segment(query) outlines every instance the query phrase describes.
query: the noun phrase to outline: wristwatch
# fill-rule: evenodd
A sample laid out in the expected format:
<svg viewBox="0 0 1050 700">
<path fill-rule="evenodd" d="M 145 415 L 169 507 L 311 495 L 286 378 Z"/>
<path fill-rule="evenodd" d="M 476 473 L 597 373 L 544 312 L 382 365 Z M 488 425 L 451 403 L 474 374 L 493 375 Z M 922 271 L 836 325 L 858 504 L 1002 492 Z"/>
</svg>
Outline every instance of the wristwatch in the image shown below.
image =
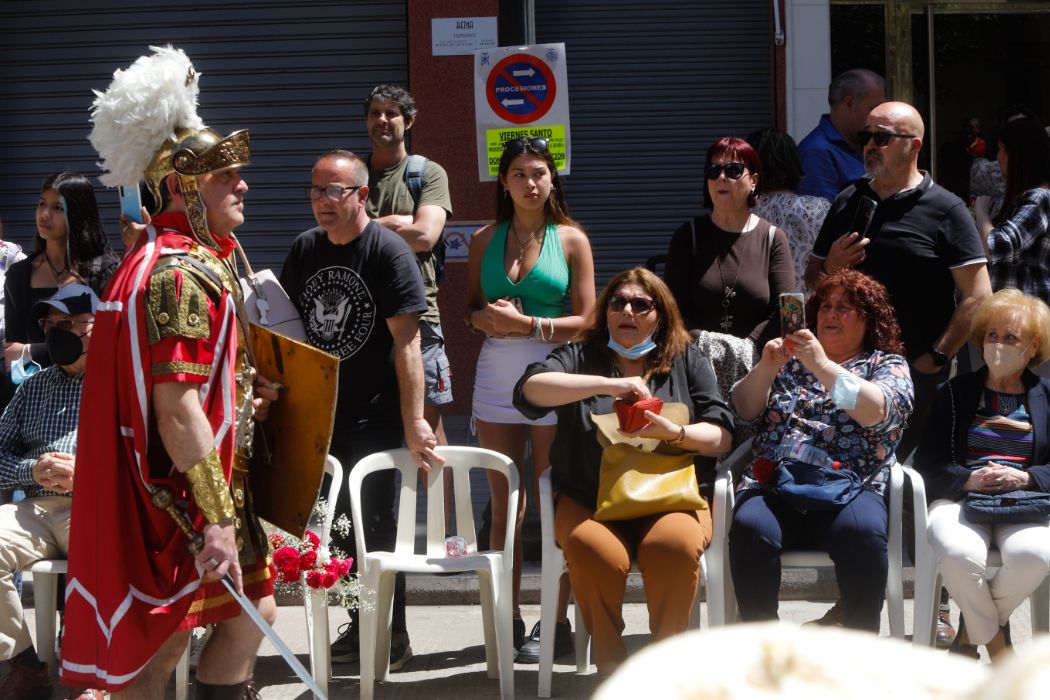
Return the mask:
<svg viewBox="0 0 1050 700">
<path fill-rule="evenodd" d="M 928 351 L 928 352 L 932 359 L 934 364 L 938 367 L 943 367 L 948 364 L 950 359 L 948 355 L 932 347 Z"/>
</svg>

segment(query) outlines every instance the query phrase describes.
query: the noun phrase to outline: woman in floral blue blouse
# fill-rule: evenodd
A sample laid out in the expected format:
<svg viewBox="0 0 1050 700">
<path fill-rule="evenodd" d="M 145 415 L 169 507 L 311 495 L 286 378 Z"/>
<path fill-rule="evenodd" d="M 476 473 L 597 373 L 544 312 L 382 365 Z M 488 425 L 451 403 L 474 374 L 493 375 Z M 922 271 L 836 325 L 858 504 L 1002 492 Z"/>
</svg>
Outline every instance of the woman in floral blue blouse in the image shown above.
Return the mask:
<svg viewBox="0 0 1050 700">
<path fill-rule="evenodd" d="M 817 333 L 807 329 L 767 342 L 759 362 L 734 388 L 731 399 L 738 414 L 747 421 L 763 416 L 763 425 L 754 441 L 754 459 L 743 477 L 729 538 L 730 562 L 741 618 L 746 621 L 777 619 L 781 553 L 787 549 L 819 549 L 827 552 L 833 560 L 844 606 L 843 623 L 848 627 L 878 632 L 887 574 L 887 508 L 883 494 L 895 450 L 912 409 L 913 388 L 893 308 L 883 285 L 857 271 L 845 270 L 823 278 L 806 306 L 807 318 Z M 780 460 L 789 456 L 803 462 L 850 470 L 859 476 L 864 488 L 845 505 L 800 511 L 771 490 Z"/>
</svg>

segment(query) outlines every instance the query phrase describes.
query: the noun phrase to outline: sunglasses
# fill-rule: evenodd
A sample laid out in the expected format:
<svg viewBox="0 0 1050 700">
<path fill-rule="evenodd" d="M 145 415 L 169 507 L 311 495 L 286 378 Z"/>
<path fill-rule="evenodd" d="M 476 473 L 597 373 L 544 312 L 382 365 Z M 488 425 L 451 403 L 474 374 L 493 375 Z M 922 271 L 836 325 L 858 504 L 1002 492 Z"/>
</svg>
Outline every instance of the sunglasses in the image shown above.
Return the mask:
<svg viewBox="0 0 1050 700">
<path fill-rule="evenodd" d="M 546 153 L 549 149 L 549 141 L 545 138 L 522 137 L 517 139 L 506 141 L 503 145 L 504 151 L 510 155 L 515 156 L 523 152 L 528 148 L 537 153 Z"/>
<path fill-rule="evenodd" d="M 862 147 L 866 145 L 869 140 L 873 140 L 877 147 L 882 148 L 888 145 L 893 138 L 914 138 L 915 136 L 911 134 L 880 131 L 873 131 L 862 130 L 857 133 L 857 138 L 859 143 Z"/>
<path fill-rule="evenodd" d="M 724 171 L 726 179 L 737 180 L 741 179 L 747 170 L 744 164 L 736 162 L 722 164 L 713 163 L 706 166 L 705 171 L 707 180 L 717 180 Z"/>
<path fill-rule="evenodd" d="M 635 314 L 642 315 L 646 314 L 655 308 L 655 304 L 654 300 L 643 297 L 629 297 L 618 294 L 614 294 L 609 298 L 608 307 L 611 311 L 618 312 L 622 312 L 629 306 Z"/>
</svg>

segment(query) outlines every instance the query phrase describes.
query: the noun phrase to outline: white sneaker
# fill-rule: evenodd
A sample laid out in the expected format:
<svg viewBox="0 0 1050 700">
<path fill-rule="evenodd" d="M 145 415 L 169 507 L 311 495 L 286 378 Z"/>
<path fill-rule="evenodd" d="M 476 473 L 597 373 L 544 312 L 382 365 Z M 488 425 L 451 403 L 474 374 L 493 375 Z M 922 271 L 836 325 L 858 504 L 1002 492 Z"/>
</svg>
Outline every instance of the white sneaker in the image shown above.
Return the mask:
<svg viewBox="0 0 1050 700">
<path fill-rule="evenodd" d="M 196 628 L 191 632 L 189 663 L 189 669 L 196 671 L 201 654 L 207 641 L 211 637 L 212 627 L 208 626 L 203 628 Z"/>
</svg>

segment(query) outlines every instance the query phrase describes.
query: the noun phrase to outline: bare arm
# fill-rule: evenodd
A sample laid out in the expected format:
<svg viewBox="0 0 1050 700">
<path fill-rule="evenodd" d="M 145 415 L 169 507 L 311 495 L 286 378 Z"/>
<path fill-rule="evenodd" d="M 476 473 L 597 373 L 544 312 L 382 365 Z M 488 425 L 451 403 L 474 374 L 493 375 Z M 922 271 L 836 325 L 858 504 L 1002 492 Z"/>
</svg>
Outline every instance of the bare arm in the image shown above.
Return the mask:
<svg viewBox="0 0 1050 700">
<path fill-rule="evenodd" d="M 749 421 L 758 417 L 767 404 L 772 384 L 784 363 L 790 356 L 783 343 L 783 338 L 772 338 L 764 345 L 760 361 L 732 388 L 731 401 L 736 412 L 742 418 Z"/>
<path fill-rule="evenodd" d="M 206 458 L 214 448 L 214 438 L 210 424 L 198 398 L 199 385 L 186 382 L 165 382 L 154 385 L 152 394 L 158 432 L 165 449 L 177 470 L 184 473 Z M 234 523 L 205 525 L 203 532 L 205 542 L 204 547 L 195 559 L 217 579 L 229 572 L 239 593 L 243 592 Z M 219 566 L 210 566 L 210 559 L 218 560 Z"/>
<path fill-rule="evenodd" d="M 961 298 L 946 328 L 938 339 L 934 342 L 933 347 L 949 356 L 955 355 L 966 342 L 969 336 L 971 320 L 977 308 L 984 299 L 992 293 L 990 280 L 986 264 L 982 262 L 950 270 Z M 927 351 L 913 362 L 914 368 L 924 373 L 933 373 L 941 369 L 935 365 L 931 356 Z"/>
<path fill-rule="evenodd" d="M 437 243 L 446 221 L 447 213 L 441 206 L 430 204 L 419 206 L 414 215 L 406 215 L 392 214 L 376 219 L 377 222 L 401 235 L 413 250 L 418 253 L 430 251 Z"/>
<path fill-rule="evenodd" d="M 584 326 L 592 313 L 595 302 L 595 283 L 593 258 L 589 240 L 585 234 L 577 229 L 559 227 L 559 234 L 569 262 L 572 306 L 572 315 L 553 319 L 554 334 L 551 339 L 560 342 L 566 342 L 574 337 Z"/>
<path fill-rule="evenodd" d="M 404 314 L 387 319 L 387 324 L 394 341 L 394 357 L 406 446 L 412 453 L 421 469 L 429 472 L 428 458 L 443 463 L 433 449 L 437 443 L 432 430 L 424 418 L 423 406 L 425 381 L 421 353 L 418 314 Z"/>
<path fill-rule="evenodd" d="M 608 378 L 595 375 L 588 375 L 560 372 L 542 372 L 527 379 L 522 388 L 525 399 L 530 403 L 539 407 L 550 407 L 559 406 L 601 395 L 615 396 L 631 401 L 648 398 L 652 395 L 645 383 L 638 377 Z"/>
</svg>

